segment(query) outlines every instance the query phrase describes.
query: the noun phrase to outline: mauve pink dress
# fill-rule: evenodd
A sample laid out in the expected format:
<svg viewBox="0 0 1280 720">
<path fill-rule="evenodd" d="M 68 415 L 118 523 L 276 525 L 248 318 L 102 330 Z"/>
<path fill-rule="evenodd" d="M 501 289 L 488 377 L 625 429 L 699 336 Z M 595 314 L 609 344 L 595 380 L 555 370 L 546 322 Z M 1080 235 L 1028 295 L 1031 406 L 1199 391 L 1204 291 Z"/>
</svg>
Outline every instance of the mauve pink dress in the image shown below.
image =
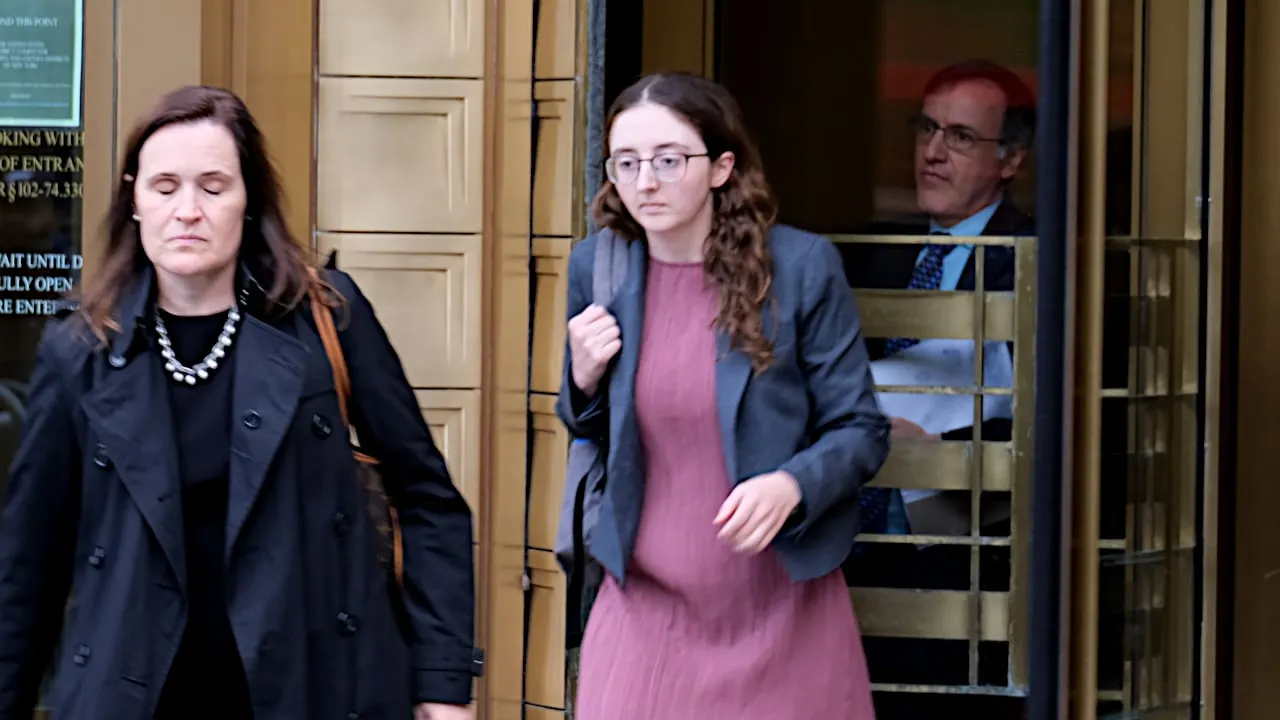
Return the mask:
<svg viewBox="0 0 1280 720">
<path fill-rule="evenodd" d="M 643 511 L 624 589 L 607 577 L 592 610 L 582 647 L 576 720 L 872 720 L 874 713 L 861 638 L 841 571 L 808 582 L 793 584 L 772 549 L 754 556 L 738 554 L 718 539 L 712 520 L 731 489 L 724 460 L 716 402 L 714 319 L 718 302 L 699 265 L 667 264 L 650 259 L 635 397 L 637 418 L 647 471 Z"/>
</svg>

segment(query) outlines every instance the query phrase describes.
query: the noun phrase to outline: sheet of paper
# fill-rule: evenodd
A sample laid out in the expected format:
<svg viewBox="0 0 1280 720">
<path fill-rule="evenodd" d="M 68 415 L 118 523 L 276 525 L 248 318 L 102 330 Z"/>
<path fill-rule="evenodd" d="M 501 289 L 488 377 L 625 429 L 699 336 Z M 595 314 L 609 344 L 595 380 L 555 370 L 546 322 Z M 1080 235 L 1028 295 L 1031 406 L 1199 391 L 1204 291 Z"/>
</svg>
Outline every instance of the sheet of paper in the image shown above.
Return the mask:
<svg viewBox="0 0 1280 720">
<path fill-rule="evenodd" d="M 893 356 L 872 362 L 872 374 L 877 385 L 945 386 L 974 386 L 975 344 L 970 340 L 931 339 L 923 341 Z M 878 398 L 882 411 L 890 417 L 899 417 L 915 423 L 932 435 L 973 425 L 974 396 L 907 393 L 879 393 Z M 1012 359 L 1007 343 L 990 340 L 984 344 L 984 385 L 988 387 L 1012 387 Z M 984 395 L 983 419 L 1012 418 L 1012 398 L 1007 395 Z M 924 490 L 904 490 L 901 495 L 907 504 L 935 495 L 938 491 Z"/>
<path fill-rule="evenodd" d="M 923 341 L 893 356 L 872 362 L 873 378 L 878 385 L 948 386 L 974 386 L 974 341 L 933 339 Z M 969 395 L 956 395 L 901 393 L 882 393 L 877 396 L 882 409 L 888 416 L 905 418 L 919 425 L 931 435 L 973 425 L 974 399 Z M 984 343 L 984 386 L 1006 388 L 1012 386 L 1012 358 L 1006 342 L 991 341 Z M 1007 395 L 985 395 L 983 406 L 983 419 L 1012 418 L 1012 398 Z"/>
</svg>

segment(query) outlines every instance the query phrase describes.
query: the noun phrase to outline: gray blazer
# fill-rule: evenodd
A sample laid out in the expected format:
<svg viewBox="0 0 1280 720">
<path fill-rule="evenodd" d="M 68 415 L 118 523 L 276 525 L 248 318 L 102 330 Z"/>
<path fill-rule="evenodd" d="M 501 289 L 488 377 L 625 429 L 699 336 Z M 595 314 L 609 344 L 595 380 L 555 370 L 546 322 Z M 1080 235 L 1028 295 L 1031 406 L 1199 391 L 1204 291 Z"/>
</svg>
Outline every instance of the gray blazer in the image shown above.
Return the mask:
<svg viewBox="0 0 1280 720">
<path fill-rule="evenodd" d="M 780 224 L 770 230 L 768 241 L 773 260 L 772 294 L 779 312 L 765 311 L 765 329 L 775 341 L 775 364 L 755 375 L 747 355 L 730 349 L 727 335 L 719 335 L 716 385 L 727 471 L 735 484 L 770 471 L 785 470 L 798 480 L 803 497 L 800 509 L 772 543 L 794 582 L 821 577 L 842 565 L 860 528 L 858 490 L 876 474 L 889 452 L 889 423 L 878 407 L 858 312 L 837 251 L 828 239 Z M 634 384 L 638 367 L 648 249 L 643 242 L 632 242 L 627 277 L 608 309 L 619 323 L 623 347 L 601 385 L 602 391 L 588 401 L 572 383 L 568 348 L 557 412 L 572 435 L 602 442 L 607 449 L 607 479 L 597 525 L 586 550 L 621 584 L 634 546 L 643 504 L 645 472 L 634 407 Z M 590 305 L 595 239 L 590 237 L 573 247 L 569 264 L 568 315 L 573 317 Z"/>
</svg>

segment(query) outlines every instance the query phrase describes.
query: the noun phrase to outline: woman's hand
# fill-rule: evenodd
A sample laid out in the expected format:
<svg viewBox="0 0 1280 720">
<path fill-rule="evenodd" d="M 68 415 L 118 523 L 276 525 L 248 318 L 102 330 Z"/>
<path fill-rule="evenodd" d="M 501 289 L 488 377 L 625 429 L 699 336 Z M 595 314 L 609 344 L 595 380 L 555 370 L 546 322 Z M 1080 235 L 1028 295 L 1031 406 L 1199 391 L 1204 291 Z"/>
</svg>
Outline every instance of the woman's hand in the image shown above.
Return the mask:
<svg viewBox="0 0 1280 720">
<path fill-rule="evenodd" d="M 617 355 L 621 348 L 620 331 L 615 319 L 605 308 L 593 304 L 570 320 L 567 327 L 570 347 L 572 380 L 579 390 L 589 398 L 595 395 L 599 382 L 612 358 Z"/>
<path fill-rule="evenodd" d="M 802 499 L 801 490 L 795 478 L 788 473 L 779 471 L 756 476 L 737 485 L 722 505 L 714 521 L 720 528 L 718 536 L 721 540 L 730 544 L 739 552 L 756 554 L 768 547 Z"/>
<path fill-rule="evenodd" d="M 416 706 L 413 720 L 472 720 L 472 711 L 469 706 L 441 704 L 435 703 L 423 703 Z"/>
</svg>

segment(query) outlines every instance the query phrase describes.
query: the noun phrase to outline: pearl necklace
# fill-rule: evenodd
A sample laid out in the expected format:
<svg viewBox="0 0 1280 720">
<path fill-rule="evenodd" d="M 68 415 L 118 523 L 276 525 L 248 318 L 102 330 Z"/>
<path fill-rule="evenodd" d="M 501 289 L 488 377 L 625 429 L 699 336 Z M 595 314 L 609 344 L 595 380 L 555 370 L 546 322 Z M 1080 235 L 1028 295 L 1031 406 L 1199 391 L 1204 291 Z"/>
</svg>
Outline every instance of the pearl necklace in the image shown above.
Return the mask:
<svg viewBox="0 0 1280 720">
<path fill-rule="evenodd" d="M 192 386 L 198 381 L 208 380 L 211 371 L 216 370 L 232 344 L 241 315 L 236 307 L 232 307 L 213 347 L 203 360 L 192 367 L 187 367 L 177 359 L 161 315 L 157 310 L 154 318 L 155 328 L 161 348 L 161 355 L 165 361 L 164 369 L 171 377 L 176 382 Z"/>
</svg>

